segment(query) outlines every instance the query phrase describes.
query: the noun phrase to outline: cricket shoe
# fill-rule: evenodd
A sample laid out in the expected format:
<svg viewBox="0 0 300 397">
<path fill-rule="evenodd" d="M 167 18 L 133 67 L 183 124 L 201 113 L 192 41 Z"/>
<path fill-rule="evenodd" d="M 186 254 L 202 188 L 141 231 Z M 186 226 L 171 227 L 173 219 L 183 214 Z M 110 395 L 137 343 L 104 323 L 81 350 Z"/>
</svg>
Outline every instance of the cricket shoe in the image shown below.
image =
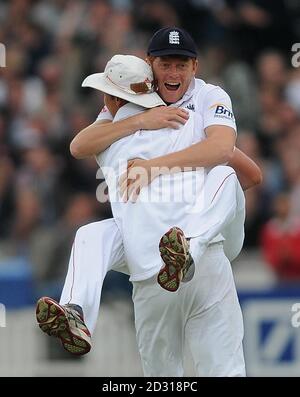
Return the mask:
<svg viewBox="0 0 300 397">
<path fill-rule="evenodd" d="M 83 320 L 83 316 L 79 311 L 75 309 L 76 305 L 69 304 L 65 305 L 61 305 L 54 300 L 48 297 L 43 297 L 38 300 L 36 308 L 36 318 L 41 330 L 51 336 L 59 338 L 65 350 L 75 355 L 82 355 L 88 353 L 91 348 L 91 336 L 89 331 Z"/>
<path fill-rule="evenodd" d="M 165 264 L 159 272 L 157 278 L 159 285 L 163 288 L 171 292 L 175 292 L 179 287 L 181 281 L 184 282 L 190 281 L 194 274 L 195 268 L 194 261 L 189 251 L 189 243 L 184 235 L 183 231 L 177 227 L 172 227 L 169 231 L 162 236 L 159 245 L 160 254 L 162 259 Z"/>
</svg>

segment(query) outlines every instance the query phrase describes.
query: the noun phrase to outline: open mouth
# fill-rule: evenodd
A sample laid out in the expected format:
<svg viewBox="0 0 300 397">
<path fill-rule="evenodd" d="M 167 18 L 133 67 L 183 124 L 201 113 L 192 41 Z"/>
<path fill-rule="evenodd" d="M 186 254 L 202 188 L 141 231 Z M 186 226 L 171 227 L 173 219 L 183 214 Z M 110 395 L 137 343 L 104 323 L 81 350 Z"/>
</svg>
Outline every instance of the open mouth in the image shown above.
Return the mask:
<svg viewBox="0 0 300 397">
<path fill-rule="evenodd" d="M 164 84 L 167 89 L 167 90 L 172 91 L 177 91 L 179 89 L 180 85 L 180 83 L 166 83 Z"/>
</svg>

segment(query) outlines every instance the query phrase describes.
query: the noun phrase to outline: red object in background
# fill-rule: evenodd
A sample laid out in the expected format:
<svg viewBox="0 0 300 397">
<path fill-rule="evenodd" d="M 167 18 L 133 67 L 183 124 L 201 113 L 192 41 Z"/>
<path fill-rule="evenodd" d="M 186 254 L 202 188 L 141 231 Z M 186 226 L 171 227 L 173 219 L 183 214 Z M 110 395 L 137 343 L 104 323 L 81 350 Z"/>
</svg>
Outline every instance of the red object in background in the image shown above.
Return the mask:
<svg viewBox="0 0 300 397">
<path fill-rule="evenodd" d="M 262 229 L 261 246 L 264 258 L 268 265 L 270 265 L 276 273 L 279 279 L 285 281 L 300 281 L 300 219 L 295 219 L 287 225 L 275 219 L 268 222 Z"/>
</svg>

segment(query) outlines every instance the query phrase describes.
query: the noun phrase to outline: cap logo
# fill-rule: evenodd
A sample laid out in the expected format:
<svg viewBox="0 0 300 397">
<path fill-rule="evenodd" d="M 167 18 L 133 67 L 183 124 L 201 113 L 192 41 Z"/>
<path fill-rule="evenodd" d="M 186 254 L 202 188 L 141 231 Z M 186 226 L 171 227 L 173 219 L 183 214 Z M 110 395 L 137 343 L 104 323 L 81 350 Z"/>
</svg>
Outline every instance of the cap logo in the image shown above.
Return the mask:
<svg viewBox="0 0 300 397">
<path fill-rule="evenodd" d="M 180 44 L 179 39 L 179 32 L 177 31 L 171 31 L 169 34 L 169 44 Z"/>
<path fill-rule="evenodd" d="M 119 89 L 125 92 L 132 94 L 143 94 L 150 93 L 154 92 L 153 85 L 153 84 L 147 77 L 144 81 L 136 83 L 131 83 L 129 88 L 117 82 L 115 82 L 107 75 L 104 77 L 113 85 Z"/>
<path fill-rule="evenodd" d="M 153 92 L 153 89 L 152 84 L 149 79 L 147 79 L 143 82 L 130 84 L 130 89 L 137 94 L 144 94 Z"/>
</svg>

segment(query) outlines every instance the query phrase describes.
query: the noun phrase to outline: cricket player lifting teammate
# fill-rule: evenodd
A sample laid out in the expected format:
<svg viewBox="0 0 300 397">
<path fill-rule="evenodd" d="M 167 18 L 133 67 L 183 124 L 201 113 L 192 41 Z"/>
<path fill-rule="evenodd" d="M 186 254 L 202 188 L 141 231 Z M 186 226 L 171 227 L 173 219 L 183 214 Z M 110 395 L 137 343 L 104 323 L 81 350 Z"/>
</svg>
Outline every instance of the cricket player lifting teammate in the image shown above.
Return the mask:
<svg viewBox="0 0 300 397">
<path fill-rule="evenodd" d="M 67 350 L 82 354 L 89 350 L 89 333 L 83 321 L 82 310 L 89 328 L 93 329 L 98 314 L 102 283 L 107 271 L 124 263 L 124 252 L 134 289 L 133 296 L 138 343 L 145 375 L 182 376 L 182 342 L 186 339 L 190 344 L 198 376 L 244 376 L 242 345 L 243 328 L 241 315 L 229 262 L 223 251 L 223 245 L 230 260 L 237 255 L 242 246 L 244 213 L 244 197 L 234 171 L 229 167 L 211 167 L 229 160 L 240 163 L 240 175 L 247 167 L 259 179 L 256 166 L 238 151 L 232 156 L 235 137 L 235 124 L 228 95 L 221 89 L 194 78 L 197 63 L 194 45 L 190 37 L 185 31 L 175 28 L 158 31 L 149 45 L 149 54 L 160 94 L 167 103 L 189 108 L 189 115 L 181 109 L 166 107 L 143 112 L 145 107 L 150 108 L 162 103 L 156 93 L 150 92 L 147 88 L 152 79 L 146 72 L 143 80 L 134 80 L 131 61 L 120 62 L 124 72 L 117 77 L 117 60 L 113 58 L 99 80 L 97 74 L 88 77 L 86 85 L 99 89 L 107 93 L 105 97 L 110 112 L 102 112 L 99 117 L 104 123 L 96 123 L 80 133 L 75 139 L 72 146 L 78 157 L 100 153 L 97 159 L 100 164 L 113 166 L 116 177 L 110 178 L 106 175 L 110 193 L 116 190 L 121 176 L 121 190 L 117 192 L 119 200 L 126 185 L 130 197 L 141 195 L 136 203 L 111 202 L 115 219 L 95 223 L 79 229 L 74 242 L 68 273 L 60 305 L 49 298 L 42 298 L 37 304 L 37 320 L 45 332 L 59 337 Z M 158 173 L 153 180 L 146 181 L 118 174 L 114 161 L 117 153 L 119 159 L 137 159 L 130 162 L 129 172 L 138 165 L 146 169 L 178 166 L 182 169 L 188 167 L 206 166 L 204 181 L 204 209 L 190 214 L 197 195 L 191 194 L 189 203 L 172 203 L 142 202 L 147 192 L 158 194 L 162 182 L 162 190 L 167 175 Z M 184 188 L 194 186 L 199 174 L 195 170 L 186 173 Z M 164 233 L 160 246 L 165 266 L 160 273 L 158 242 Z M 185 274 L 186 280 L 182 279 L 181 270 L 194 263 Z M 176 185 L 179 173 L 168 175 Z M 178 122 L 186 125 L 175 131 Z M 139 223 L 142 215 L 147 222 L 143 224 Z M 189 281 L 179 288 L 180 280 Z M 172 226 L 179 226 L 185 234 L 176 227 L 165 233 Z M 177 292 L 171 294 L 163 289 Z M 157 273 L 160 286 L 156 281 Z M 93 140 L 93 149 L 89 144 Z"/>
</svg>

